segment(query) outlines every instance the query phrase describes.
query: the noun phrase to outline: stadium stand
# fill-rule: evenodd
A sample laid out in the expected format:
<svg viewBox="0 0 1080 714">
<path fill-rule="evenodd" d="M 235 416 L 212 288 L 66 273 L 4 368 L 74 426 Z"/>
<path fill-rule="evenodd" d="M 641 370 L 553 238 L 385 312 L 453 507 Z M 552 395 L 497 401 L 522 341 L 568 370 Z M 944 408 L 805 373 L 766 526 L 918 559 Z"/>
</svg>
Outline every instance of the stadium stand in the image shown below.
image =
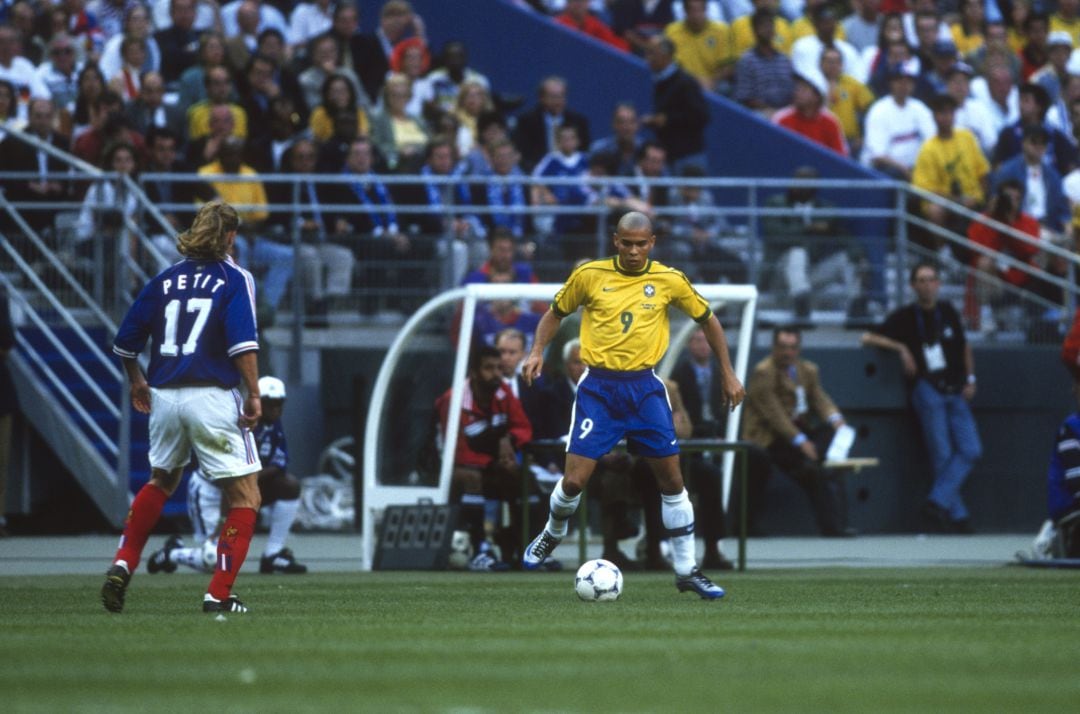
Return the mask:
<svg viewBox="0 0 1080 714">
<path fill-rule="evenodd" d="M 295 462 L 312 464 L 323 442 L 363 432 L 364 394 L 375 368 L 350 364 L 336 390 L 329 384 L 334 350 L 383 349 L 413 309 L 486 262 L 486 234 L 502 226 L 515 234 L 515 259 L 546 280 L 564 276 L 575 258 L 606 253 L 613 216 L 628 207 L 646 208 L 656 219 L 660 260 L 696 257 L 688 272 L 723 276 L 732 264 L 762 292 L 759 320 L 775 324 L 797 318 L 813 328 L 807 346 L 826 349 L 854 344 L 854 332 L 907 300 L 905 271 L 919 258 L 937 261 L 945 278 L 942 295 L 964 308 L 965 324 L 980 347 L 1014 351 L 1033 363 L 1060 338 L 1076 298 L 1072 225 L 1033 235 L 988 221 L 996 214 L 988 204 L 960 206 L 949 191 L 923 192 L 772 123 L 732 100 L 735 56 L 728 57 L 705 92 L 708 114 L 704 176 L 674 170 L 642 131 L 643 149 L 633 168 L 604 153 L 577 157 L 589 171 L 539 176 L 523 174 L 513 126 L 532 108 L 537 86 L 547 77 L 564 77 L 569 103 L 600 141 L 609 136 L 613 110 L 623 102 L 643 116 L 654 114 L 654 77 L 642 58 L 558 21 L 565 3 L 488 0 L 484 2 L 341 0 L 325 23 L 309 5 L 286 0 L 266 5 L 294 25 L 282 38 L 277 23 L 235 11 L 223 22 L 210 5 L 177 0 L 172 15 L 153 3 L 149 41 L 160 47 L 106 79 L 97 68 L 108 47 L 117 48 L 122 17 L 70 16 L 65 34 L 51 15 L 64 10 L 32 2 L 36 24 L 16 23 L 8 3 L 0 7 L 0 280 L 19 314 L 16 364 L 24 415 L 112 525 L 124 517 L 127 495 L 146 480 L 145 425 L 128 413 L 118 373 L 101 360 L 117 319 L 145 279 L 172 258 L 168 246 L 194 205 L 225 185 L 246 196 L 237 177 L 204 175 L 231 134 L 247 134 L 243 163 L 256 167 L 265 196 L 252 198 L 265 212 L 249 258 L 260 280 L 283 273 L 265 257 L 298 253 L 284 248 L 328 241 L 352 252 L 358 264 L 348 291 L 312 321 L 302 270 L 294 270 L 279 305 L 260 311 L 267 361 L 290 375 L 290 394 L 321 416 L 288 427 L 299 435 Z M 810 313 L 785 290 L 769 226 L 802 224 L 808 236 L 841 219 L 844 232 L 831 240 L 855 245 L 857 294 L 840 284 L 818 286 Z M 1021 65 L 1015 52 L 990 41 L 1001 25 L 972 27 L 968 19 L 943 11 L 938 22 L 965 42 L 951 45 L 976 96 L 998 109 L 1001 129 L 1020 122 L 1019 76 L 987 81 Z M 847 105 L 845 133 L 859 135 L 871 78 L 912 74 L 918 93 L 940 67 L 916 54 L 902 67 L 871 43 L 854 60 L 844 51 L 842 72 L 803 69 L 826 82 L 828 106 Z M 1076 152 L 1080 125 L 1073 123 L 1080 65 L 1051 66 L 1029 71 L 1051 99 L 1046 125 Z M 1047 376 L 1042 406 L 1012 393 L 985 398 L 1000 407 L 1032 410 L 1031 435 L 1057 421 L 1058 395 Z M 419 159 L 430 141 L 474 148 L 452 170 L 435 172 Z M 286 173 L 293 144 L 314 134 L 319 160 L 314 174 Z M 194 159 L 186 172 L 160 171 L 176 159 L 152 156 L 161 128 L 176 134 L 173 150 Z M 137 166 L 126 179 L 103 164 L 119 141 L 133 145 Z M 346 167 L 357 136 L 373 138 L 374 166 L 360 173 Z M 707 33 L 728 32 L 737 19 L 718 10 L 739 5 L 689 0 L 707 5 Z M 669 33 L 687 53 L 696 32 L 680 6 Z M 1023 212 L 1046 211 L 1042 181 L 1024 185 Z M 384 108 L 384 82 L 389 90 L 413 85 L 405 113 Z M 138 99 L 142 81 L 166 81 L 163 106 Z M 1071 210 L 1080 202 L 1080 171 L 1059 178 Z M 606 11 L 595 18 L 641 40 L 651 32 L 647 23 L 620 29 Z M 549 153 L 561 118 L 540 114 Z M 564 198 L 553 204 L 530 205 L 539 185 Z M 407 48 L 421 48 L 425 69 L 402 66 Z M 456 111 L 458 92 L 484 97 L 484 104 Z M 902 408 L 878 394 L 859 403 L 863 408 Z M 36 495 L 24 483 L 19 510 L 31 513 Z M 383 62 L 406 70 L 391 80 L 371 68 Z M 898 477 L 908 466 L 889 463 L 890 450 L 873 450 Z M 685 201 L 686 188 L 706 191 L 709 200 Z M 664 255 L 666 238 L 683 244 L 677 255 Z M 813 188 L 820 202 L 788 200 Z M 908 522 L 900 517 L 884 520 L 882 528 L 904 528 Z M 338 51 L 308 51 L 332 39 Z M 799 178 L 798 167 L 812 167 L 817 178 Z M 972 222 L 981 227 L 979 241 L 967 239 Z M 850 14 L 846 3 L 834 3 L 839 18 Z M 182 488 L 170 511 L 182 513 Z M 221 52 L 198 50 L 225 41 Z M 1006 466 L 988 469 L 1007 480 Z"/>
</svg>

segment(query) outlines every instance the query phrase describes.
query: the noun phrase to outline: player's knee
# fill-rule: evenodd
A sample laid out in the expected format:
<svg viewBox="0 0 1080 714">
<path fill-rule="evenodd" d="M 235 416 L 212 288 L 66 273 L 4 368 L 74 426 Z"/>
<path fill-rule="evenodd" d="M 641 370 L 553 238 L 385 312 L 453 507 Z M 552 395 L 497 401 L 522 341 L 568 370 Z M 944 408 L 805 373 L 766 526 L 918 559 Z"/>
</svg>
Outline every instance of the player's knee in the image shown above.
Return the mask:
<svg viewBox="0 0 1080 714">
<path fill-rule="evenodd" d="M 182 475 L 182 469 L 176 469 L 172 471 L 168 471 L 154 468 L 152 471 L 150 482 L 151 483 L 165 492 L 170 496 L 174 493 L 180 482 Z"/>
<path fill-rule="evenodd" d="M 299 498 L 301 494 L 301 485 L 299 480 L 294 476 L 290 474 L 286 474 L 282 484 L 282 491 L 281 500 L 295 500 Z"/>
<path fill-rule="evenodd" d="M 479 469 L 463 468 L 455 468 L 452 473 L 452 482 L 455 492 L 469 494 L 478 494 L 482 493 L 483 487 L 483 480 L 482 473 Z"/>
<path fill-rule="evenodd" d="M 299 481 L 290 474 L 280 474 L 272 478 L 259 480 L 259 491 L 262 503 L 268 505 L 278 501 L 288 501 L 300 498 L 301 488 Z"/>
</svg>

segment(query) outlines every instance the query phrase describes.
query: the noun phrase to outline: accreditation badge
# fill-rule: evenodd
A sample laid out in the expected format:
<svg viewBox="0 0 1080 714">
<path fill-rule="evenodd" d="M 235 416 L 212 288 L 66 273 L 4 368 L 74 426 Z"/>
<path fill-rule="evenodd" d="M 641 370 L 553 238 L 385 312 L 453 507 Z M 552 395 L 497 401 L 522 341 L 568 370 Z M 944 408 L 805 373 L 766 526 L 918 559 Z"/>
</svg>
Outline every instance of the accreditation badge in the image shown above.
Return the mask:
<svg viewBox="0 0 1080 714">
<path fill-rule="evenodd" d="M 927 370 L 930 374 L 944 370 L 946 366 L 946 362 L 943 349 L 941 343 L 936 343 L 932 345 L 923 344 L 923 350 L 924 358 L 927 366 Z"/>
</svg>

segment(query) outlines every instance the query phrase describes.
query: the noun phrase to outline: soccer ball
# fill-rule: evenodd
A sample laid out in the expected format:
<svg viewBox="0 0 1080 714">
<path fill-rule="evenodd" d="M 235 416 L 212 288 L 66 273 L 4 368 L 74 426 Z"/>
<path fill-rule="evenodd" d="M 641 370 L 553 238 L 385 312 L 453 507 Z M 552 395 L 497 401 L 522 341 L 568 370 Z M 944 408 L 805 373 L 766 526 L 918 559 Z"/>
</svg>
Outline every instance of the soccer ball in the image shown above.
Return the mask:
<svg viewBox="0 0 1080 714">
<path fill-rule="evenodd" d="M 623 589 L 623 576 L 619 568 L 608 560 L 596 559 L 585 562 L 578 570 L 575 577 L 575 590 L 580 599 L 591 602 L 613 601 L 619 598 Z"/>
<path fill-rule="evenodd" d="M 202 550 L 203 569 L 207 572 L 213 572 L 215 568 L 217 559 L 217 540 L 212 537 L 203 542 Z"/>
</svg>

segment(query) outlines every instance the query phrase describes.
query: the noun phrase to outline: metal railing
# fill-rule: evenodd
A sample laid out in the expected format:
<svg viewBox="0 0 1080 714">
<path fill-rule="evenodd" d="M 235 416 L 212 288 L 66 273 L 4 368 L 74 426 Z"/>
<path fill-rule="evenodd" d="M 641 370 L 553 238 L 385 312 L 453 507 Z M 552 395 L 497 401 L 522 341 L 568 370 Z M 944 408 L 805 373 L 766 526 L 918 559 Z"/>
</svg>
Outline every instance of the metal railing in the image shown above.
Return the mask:
<svg viewBox="0 0 1080 714">
<path fill-rule="evenodd" d="M 453 218 L 471 218 L 471 225 L 491 228 L 494 216 L 527 218 L 525 230 L 516 235 L 542 280 L 561 280 L 577 257 L 611 254 L 613 204 L 597 200 L 578 205 L 486 205 L 485 186 L 515 184 L 528 193 L 534 186 L 583 188 L 594 196 L 610 195 L 623 188 L 653 192 L 666 189 L 671 199 L 649 207 L 660 232 L 656 256 L 685 270 L 698 280 L 714 279 L 757 284 L 762 293 L 762 315 L 765 322 L 792 319 L 792 302 L 780 267 L 787 254 L 775 248 L 782 241 L 775 231 L 777 223 L 832 221 L 846 225 L 843 234 L 795 237 L 792 244 L 825 254 L 851 251 L 854 286 L 832 281 L 813 293 L 819 301 L 810 317 L 817 324 L 851 323 L 844 305 L 860 297 L 874 308 L 861 319 L 869 320 L 912 298 L 904 275 L 916 259 L 937 258 L 911 242 L 912 234 L 930 235 L 962 255 L 990 255 L 996 264 L 1013 268 L 1061 293 L 1056 303 L 954 260 L 950 298 L 961 298 L 972 288 L 966 283 L 987 284 L 1034 311 L 1070 314 L 1077 295 L 1073 277 L 1078 259 L 1072 251 L 1019 233 L 941 197 L 893 180 L 781 179 L 599 177 L 543 179 L 526 176 L 372 176 L 395 194 L 404 186 L 469 187 L 475 202 L 461 205 L 392 205 L 402 232 L 425 249 L 413 255 L 373 256 L 380 240 L 369 234 L 329 232 L 317 238 L 300 230 L 296 220 L 308 207 L 299 186 L 310 180 L 320 187 L 354 183 L 357 178 L 340 174 L 205 175 L 145 173 L 136 178 L 97 171 L 94 180 L 113 182 L 135 200 L 138 210 L 122 218 L 129 240 L 119 240 L 117 274 L 124 276 L 109 313 L 120 314 L 136 287 L 175 256 L 163 255 L 150 236 L 176 237 L 166 214 L 192 215 L 195 206 L 181 202 L 152 204 L 141 187 L 153 182 L 198 184 L 259 182 L 265 186 L 292 185 L 290 202 L 235 205 L 240 212 L 265 211 L 268 220 L 241 230 L 292 249 L 289 300 L 272 306 L 276 321 L 291 328 L 294 347 L 301 345 L 311 286 L 305 284 L 300 246 L 321 238 L 353 248 L 359 267 L 347 294 L 334 311 L 337 317 L 392 308 L 408 310 L 432 294 L 459 284 L 464 269 L 475 269 L 486 252 L 484 227 L 464 236 L 453 233 Z M 1000 254 L 925 219 L 909 206 L 921 201 L 937 204 L 964 220 L 980 222 L 1022 242 L 1032 243 L 1065 269 L 1058 273 Z M 706 242 L 723 250 L 724 260 L 698 256 L 690 238 L 678 232 L 687 225 L 708 225 L 713 232 Z M 347 218 L 385 212 L 385 206 L 357 202 L 319 206 L 324 213 Z M 796 208 L 774 198 L 792 190 L 807 190 L 827 197 L 832 204 Z M 24 207 L 62 211 L 83 210 L 80 201 L 36 203 Z M 441 217 L 445 231 L 422 235 L 418 223 L 432 216 Z M 551 222 L 565 218 L 577 219 L 576 233 L 553 231 Z M 714 199 L 704 204 L 689 203 L 683 195 L 691 191 L 705 191 Z M 2 173 L 0 180 L 28 177 L 23 174 Z M 115 211 L 116 206 L 100 206 L 103 211 Z M 95 231 L 95 241 L 108 231 Z"/>
</svg>

